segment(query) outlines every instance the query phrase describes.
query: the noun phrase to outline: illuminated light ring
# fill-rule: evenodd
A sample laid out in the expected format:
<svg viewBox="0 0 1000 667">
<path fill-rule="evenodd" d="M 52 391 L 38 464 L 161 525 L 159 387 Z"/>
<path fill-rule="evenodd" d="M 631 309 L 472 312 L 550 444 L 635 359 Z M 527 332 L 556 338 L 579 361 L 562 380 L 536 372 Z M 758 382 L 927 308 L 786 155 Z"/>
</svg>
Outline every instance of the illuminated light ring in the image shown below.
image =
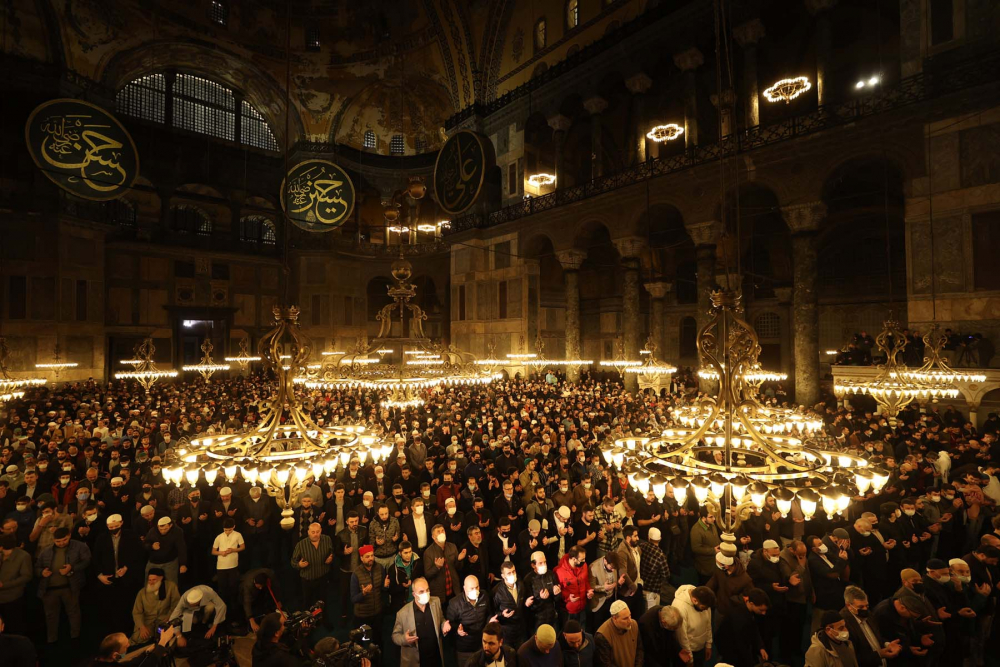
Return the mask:
<svg viewBox="0 0 1000 667">
<path fill-rule="evenodd" d="M 55 363 L 35 364 L 35 368 L 42 369 L 56 369 L 75 368 L 79 366 L 79 364 L 74 362 L 67 362 L 63 363 Z"/>
<path fill-rule="evenodd" d="M 628 367 L 624 369 L 626 373 L 654 375 L 665 374 L 672 374 L 677 372 L 677 368 L 673 366 L 664 364 L 649 365 L 646 364 L 635 367 Z"/>
<path fill-rule="evenodd" d="M 253 362 L 257 362 L 261 361 L 261 357 L 257 356 L 252 356 L 248 357 L 225 357 L 223 361 L 237 363 Z"/>
<path fill-rule="evenodd" d="M 438 225 L 422 223 L 417 225 L 417 232 L 427 232 L 432 233 L 438 230 Z"/>
<path fill-rule="evenodd" d="M 664 141 L 671 141 L 680 137 L 684 132 L 684 128 L 676 123 L 667 124 L 654 126 L 646 135 L 647 138 L 655 142 L 660 143 Z"/>
<path fill-rule="evenodd" d="M 787 103 L 804 93 L 808 91 L 812 88 L 812 84 L 807 77 L 802 76 L 792 78 L 779 80 L 762 92 L 767 101 L 772 102 L 784 101 Z"/>
<path fill-rule="evenodd" d="M 614 360 L 610 361 L 600 361 L 598 365 L 605 367 L 625 368 L 642 366 L 643 362 L 634 360 Z"/>
<path fill-rule="evenodd" d="M 539 173 L 531 176 L 528 179 L 529 184 L 535 187 L 539 187 L 556 183 L 556 176 L 548 173 Z"/>
<path fill-rule="evenodd" d="M 191 371 L 198 372 L 212 372 L 230 370 L 231 366 L 228 364 L 199 364 L 197 365 L 191 365 L 183 366 L 181 370 L 191 372 Z"/>
<path fill-rule="evenodd" d="M 115 379 L 137 379 L 160 378 L 165 378 L 167 377 L 174 378 L 178 376 L 178 371 L 135 371 L 133 372 L 120 372 L 115 374 Z"/>
</svg>

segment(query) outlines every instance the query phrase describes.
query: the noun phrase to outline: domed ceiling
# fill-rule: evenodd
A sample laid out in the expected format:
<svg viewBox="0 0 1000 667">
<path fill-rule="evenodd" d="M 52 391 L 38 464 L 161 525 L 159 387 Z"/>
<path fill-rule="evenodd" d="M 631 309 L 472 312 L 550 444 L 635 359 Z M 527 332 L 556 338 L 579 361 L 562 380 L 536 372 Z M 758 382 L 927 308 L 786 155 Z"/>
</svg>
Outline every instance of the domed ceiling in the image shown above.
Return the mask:
<svg viewBox="0 0 1000 667">
<path fill-rule="evenodd" d="M 285 127 L 285 83 L 288 76 L 293 104 L 290 139 L 338 143 L 362 149 L 366 130 L 375 132 L 377 153 L 388 153 L 392 136 L 403 135 L 406 154 L 436 150 L 442 143 L 441 128 L 448 117 L 479 99 L 488 100 L 528 79 L 538 62 L 561 59 L 570 43 L 598 38 L 604 21 L 636 0 L 618 0 L 598 9 L 594 20 L 557 39 L 557 31 L 565 0 L 220 0 L 9 0 L 5 49 L 14 56 L 64 66 L 74 83 L 93 84 L 115 91 L 137 76 L 170 69 L 193 72 L 236 88 L 266 116 L 281 146 Z M 549 16 L 553 45 L 529 54 L 524 33 L 539 16 Z M 224 22 L 212 11 L 224 7 Z"/>
</svg>

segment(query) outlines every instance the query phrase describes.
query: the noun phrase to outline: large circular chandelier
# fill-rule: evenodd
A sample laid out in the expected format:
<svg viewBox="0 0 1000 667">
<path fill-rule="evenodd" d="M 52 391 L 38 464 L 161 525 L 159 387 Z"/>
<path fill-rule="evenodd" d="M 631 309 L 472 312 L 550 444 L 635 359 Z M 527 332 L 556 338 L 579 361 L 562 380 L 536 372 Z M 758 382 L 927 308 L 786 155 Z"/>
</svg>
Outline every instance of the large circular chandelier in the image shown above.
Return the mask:
<svg viewBox="0 0 1000 667">
<path fill-rule="evenodd" d="M 875 339 L 876 345 L 886 355 L 886 362 L 877 367 L 878 372 L 873 379 L 839 379 L 833 388 L 837 397 L 851 394 L 870 395 L 876 402 L 892 428 L 896 426 L 898 413 L 914 401 L 924 401 L 958 397 L 959 391 L 954 385 L 954 372 L 939 359 L 936 367 L 941 370 L 936 371 L 933 359 L 919 369 L 911 370 L 898 358 L 908 343 L 897 322 L 891 315 L 884 323 L 882 330 Z M 931 356 L 936 357 L 932 346 Z"/>
<path fill-rule="evenodd" d="M 252 429 L 239 434 L 207 435 L 195 438 L 178 450 L 176 460 L 168 461 L 163 470 L 165 478 L 176 485 L 186 482 L 194 486 L 202 476 L 211 485 L 221 473 L 227 481 L 235 481 L 238 472 L 244 481 L 263 486 L 282 508 L 285 519 L 290 517 L 291 509 L 287 506 L 309 479 L 332 473 L 340 465 L 346 467 L 353 455 L 364 461 L 370 456 L 375 462 L 388 455 L 391 446 L 382 442 L 362 424 L 343 424 L 330 427 L 319 426 L 304 410 L 301 401 L 294 391 L 293 377 L 307 367 L 311 346 L 298 327 L 299 308 L 293 307 L 273 309 L 277 326 L 262 338 L 259 345 L 259 355 L 278 378 L 276 390 L 267 402 L 260 423 Z"/>
<path fill-rule="evenodd" d="M 392 275 L 396 282 L 387 289 L 392 302 L 384 306 L 375 317 L 380 323 L 379 335 L 368 343 L 361 340 L 353 354 L 327 355 L 327 359 L 316 367 L 306 367 L 303 375 L 295 380 L 311 389 L 342 388 L 359 388 L 383 392 L 387 395 L 381 402 L 382 407 L 402 409 L 423 405 L 422 391 L 442 385 L 488 384 L 496 378 L 495 366 L 480 364 L 475 355 L 461 350 L 454 345 L 446 346 L 430 340 L 424 333 L 423 323 L 428 317 L 421 307 L 412 301 L 416 295 L 416 286 L 409 282 L 413 268 L 407 260 L 400 258 L 392 264 Z"/>
<path fill-rule="evenodd" d="M 644 494 L 651 490 L 661 501 L 669 491 L 682 504 L 690 492 L 715 515 L 722 532 L 733 533 L 754 508 L 763 508 L 767 495 L 773 496 L 782 515 L 789 513 L 793 499 L 798 497 L 803 514 L 810 518 L 820 506 L 831 516 L 846 511 L 853 497 L 871 490 L 879 491 L 888 479 L 888 475 L 871 467 L 866 459 L 848 453 L 820 447 L 809 439 L 822 428 L 822 421 L 795 410 L 766 408 L 757 401 L 757 389 L 748 378 L 758 363 L 760 347 L 755 331 L 741 316 L 738 297 L 733 291 L 717 291 L 711 295 L 712 317 L 697 338 L 702 365 L 715 371 L 719 380 L 717 396 L 671 411 L 675 424 L 654 435 L 621 439 L 601 451 L 607 463 L 627 472 L 631 486 Z"/>
<path fill-rule="evenodd" d="M 21 378 L 12 377 L 9 373 L 8 361 L 10 353 L 4 337 L 0 336 L 0 404 L 13 400 L 23 398 L 26 389 L 31 387 L 44 385 L 47 381 L 41 378 L 33 378 L 29 377 Z"/>
<path fill-rule="evenodd" d="M 651 334 L 647 339 L 644 349 L 640 350 L 640 354 L 645 356 L 645 360 L 641 363 L 637 365 L 630 365 L 624 369 L 624 373 L 629 374 L 637 374 L 640 378 L 640 387 L 642 387 L 642 382 L 652 382 L 665 376 L 669 376 L 677 372 L 677 367 L 659 361 L 656 356 L 657 347 Z"/>
<path fill-rule="evenodd" d="M 654 142 L 661 143 L 665 141 L 672 141 L 680 137 L 684 132 L 684 128 L 676 123 L 669 123 L 655 126 L 647 132 L 646 137 Z"/>
</svg>

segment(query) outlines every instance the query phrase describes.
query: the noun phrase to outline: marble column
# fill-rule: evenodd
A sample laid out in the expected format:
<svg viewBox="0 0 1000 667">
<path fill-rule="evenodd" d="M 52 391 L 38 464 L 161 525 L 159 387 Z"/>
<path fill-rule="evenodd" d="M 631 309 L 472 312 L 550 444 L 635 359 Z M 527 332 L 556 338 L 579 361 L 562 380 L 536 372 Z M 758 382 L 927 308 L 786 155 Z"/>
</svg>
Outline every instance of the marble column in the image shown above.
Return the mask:
<svg viewBox="0 0 1000 667">
<path fill-rule="evenodd" d="M 586 251 L 572 249 L 557 252 L 557 257 L 562 266 L 564 279 L 566 304 L 565 317 L 565 357 L 569 359 L 581 359 L 581 332 L 580 311 L 579 268 L 586 257 Z M 570 366 L 567 370 L 567 379 L 574 381 L 579 379 L 579 368 Z"/>
<path fill-rule="evenodd" d="M 607 109 L 608 103 L 604 98 L 597 96 L 593 96 L 584 101 L 583 105 L 585 110 L 590 114 L 591 126 L 591 144 L 592 148 L 591 163 L 591 177 L 596 178 L 602 175 L 603 162 L 602 139 L 603 134 L 602 129 L 601 114 Z"/>
<path fill-rule="evenodd" d="M 656 357 L 660 360 L 664 360 L 666 356 L 665 325 L 665 307 L 666 297 L 674 285 L 669 282 L 658 281 L 644 284 L 647 291 L 651 296 L 651 310 L 650 335 L 656 347 Z"/>
<path fill-rule="evenodd" d="M 704 62 L 704 56 L 698 48 L 692 48 L 673 56 L 675 64 L 683 73 L 684 85 L 685 137 L 685 147 L 690 150 L 698 144 L 698 123 L 696 77 L 695 72 Z"/>
<path fill-rule="evenodd" d="M 699 333 L 709 320 L 711 305 L 710 298 L 711 292 L 716 283 L 716 249 L 721 227 L 717 221 L 709 221 L 685 226 L 688 233 L 695 245 L 697 290 L 698 296 L 698 310 L 696 318 Z"/>
<path fill-rule="evenodd" d="M 619 253 L 624 273 L 622 304 L 622 331 L 626 358 L 630 360 L 638 360 L 641 347 L 639 285 L 640 254 L 645 247 L 645 239 L 638 237 L 627 237 L 620 239 L 615 239 L 614 243 Z M 633 374 L 625 374 L 625 386 L 629 391 L 638 389 L 638 378 Z"/>
<path fill-rule="evenodd" d="M 755 18 L 736 27 L 733 31 L 733 37 L 743 50 L 743 56 L 744 68 L 743 77 L 745 96 L 744 121 L 747 128 L 759 125 L 759 93 L 757 69 L 757 43 L 765 34 L 765 28 L 760 19 Z"/>
<path fill-rule="evenodd" d="M 816 233 L 820 223 L 826 214 L 826 206 L 819 201 L 782 208 L 782 213 L 792 233 L 793 276 L 792 315 L 795 397 L 797 403 L 809 406 L 815 405 L 819 400 L 819 345 L 818 298 L 816 286 L 817 268 L 817 252 Z"/>
<path fill-rule="evenodd" d="M 637 162 L 646 161 L 646 134 L 647 130 L 645 116 L 645 95 L 653 83 L 651 79 L 646 73 L 638 72 L 625 80 L 625 85 L 632 95 L 634 124 L 633 125 L 632 145 L 630 152 Z"/>
<path fill-rule="evenodd" d="M 831 37 L 831 28 L 829 11 L 837 4 L 837 0 L 805 0 L 805 4 L 809 13 L 816 17 L 816 27 L 814 41 L 816 53 L 816 85 L 818 105 L 822 106 L 829 101 L 826 91 L 826 74 L 832 58 Z"/>
<path fill-rule="evenodd" d="M 554 149 L 554 169 L 556 178 L 555 189 L 559 189 L 569 185 L 564 181 L 565 175 L 565 167 L 562 153 L 567 133 L 571 125 L 571 120 L 563 115 L 559 114 L 552 117 L 548 118 L 548 124 L 553 129 Z"/>
</svg>

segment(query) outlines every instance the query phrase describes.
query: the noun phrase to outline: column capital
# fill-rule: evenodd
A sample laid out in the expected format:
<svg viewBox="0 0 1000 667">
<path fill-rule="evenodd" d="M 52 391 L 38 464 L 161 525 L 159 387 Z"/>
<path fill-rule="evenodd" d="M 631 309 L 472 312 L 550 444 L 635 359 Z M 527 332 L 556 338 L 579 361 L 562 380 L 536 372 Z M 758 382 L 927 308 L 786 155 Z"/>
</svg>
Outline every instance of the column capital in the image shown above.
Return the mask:
<svg viewBox="0 0 1000 667">
<path fill-rule="evenodd" d="M 699 223 L 684 224 L 688 234 L 696 246 L 703 245 L 713 245 L 717 244 L 721 231 L 721 224 L 717 221 L 707 221 Z"/>
<path fill-rule="evenodd" d="M 680 70 L 685 72 L 694 70 L 704 64 L 704 57 L 701 51 L 696 46 L 673 56 L 674 63 Z"/>
<path fill-rule="evenodd" d="M 816 231 L 822 219 L 826 216 L 827 206 L 820 201 L 806 203 L 787 206 L 781 208 L 785 220 L 792 234 Z"/>
<path fill-rule="evenodd" d="M 638 258 L 642 251 L 646 246 L 646 239 L 636 236 L 612 240 L 615 246 L 623 260 L 627 259 Z"/>
<path fill-rule="evenodd" d="M 759 40 L 765 36 L 765 29 L 764 25 L 759 18 L 754 18 L 740 25 L 733 29 L 733 37 L 740 47 L 745 48 L 756 45 Z"/>
<path fill-rule="evenodd" d="M 647 292 L 655 299 L 663 299 L 673 289 L 673 283 L 662 281 L 645 283 L 644 286 Z"/>
<path fill-rule="evenodd" d="M 579 270 L 583 262 L 587 256 L 587 252 L 579 249 L 570 249 L 556 252 L 556 256 L 564 271 L 575 271 Z"/>
<path fill-rule="evenodd" d="M 571 119 L 564 115 L 560 114 L 557 114 L 548 118 L 547 121 L 548 125 L 556 132 L 563 131 L 567 131 L 570 127 L 572 123 Z"/>
<path fill-rule="evenodd" d="M 822 12 L 830 10 L 837 5 L 838 0 L 805 0 L 804 4 L 809 12 L 814 16 Z"/>
<path fill-rule="evenodd" d="M 583 104 L 584 109 L 591 115 L 598 115 L 607 109 L 608 105 L 607 100 L 599 96 L 592 96 L 584 101 Z"/>
<path fill-rule="evenodd" d="M 652 80 L 645 72 L 637 72 L 625 80 L 625 84 L 628 90 L 633 94 L 641 94 L 647 92 L 652 85 Z"/>
</svg>

